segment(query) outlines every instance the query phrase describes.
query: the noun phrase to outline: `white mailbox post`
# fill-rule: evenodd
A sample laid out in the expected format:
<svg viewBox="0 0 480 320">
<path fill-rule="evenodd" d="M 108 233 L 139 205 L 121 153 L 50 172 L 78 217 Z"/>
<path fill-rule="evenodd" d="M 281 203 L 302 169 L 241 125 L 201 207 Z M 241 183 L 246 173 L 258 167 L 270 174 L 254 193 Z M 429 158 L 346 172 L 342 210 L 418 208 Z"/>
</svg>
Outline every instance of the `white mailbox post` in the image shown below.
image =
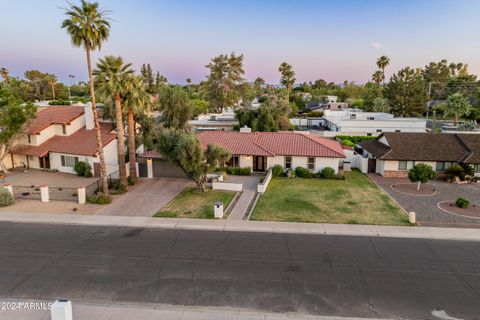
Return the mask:
<svg viewBox="0 0 480 320">
<path fill-rule="evenodd" d="M 214 217 L 219 219 L 223 218 L 223 202 L 217 201 L 214 206 Z"/>
<path fill-rule="evenodd" d="M 51 320 L 73 320 L 72 307 L 71 301 L 67 300 L 58 300 L 54 302 L 54 303 L 51 310 Z"/>
<path fill-rule="evenodd" d="M 410 211 L 408 215 L 409 217 L 409 223 L 414 224 L 416 223 L 416 213 L 412 211 Z"/>
</svg>

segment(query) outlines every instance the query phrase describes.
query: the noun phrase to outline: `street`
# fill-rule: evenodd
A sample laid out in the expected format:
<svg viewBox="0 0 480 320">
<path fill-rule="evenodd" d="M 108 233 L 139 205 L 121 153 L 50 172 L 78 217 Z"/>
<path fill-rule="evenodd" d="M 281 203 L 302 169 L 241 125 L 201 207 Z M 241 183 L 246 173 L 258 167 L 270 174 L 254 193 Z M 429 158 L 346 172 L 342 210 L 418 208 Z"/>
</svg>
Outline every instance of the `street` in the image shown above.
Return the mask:
<svg viewBox="0 0 480 320">
<path fill-rule="evenodd" d="M 3 221 L 0 225 L 0 298 L 45 299 L 67 298 L 74 301 L 95 302 L 157 303 L 192 306 L 232 307 L 266 311 L 376 318 L 435 319 L 431 311 L 443 311 L 451 317 L 462 319 L 480 319 L 480 242 L 369 237 L 327 236 L 322 235 L 170 230 L 10 223 Z"/>
</svg>

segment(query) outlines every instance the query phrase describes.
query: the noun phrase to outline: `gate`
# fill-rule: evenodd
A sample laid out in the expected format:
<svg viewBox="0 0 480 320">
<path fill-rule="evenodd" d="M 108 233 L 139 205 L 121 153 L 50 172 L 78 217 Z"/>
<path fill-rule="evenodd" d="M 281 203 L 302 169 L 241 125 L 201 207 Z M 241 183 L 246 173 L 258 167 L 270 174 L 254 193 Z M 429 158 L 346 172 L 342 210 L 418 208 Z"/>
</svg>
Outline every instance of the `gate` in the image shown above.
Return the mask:
<svg viewBox="0 0 480 320">
<path fill-rule="evenodd" d="M 368 159 L 368 173 L 375 173 L 376 171 L 376 159 Z"/>
</svg>

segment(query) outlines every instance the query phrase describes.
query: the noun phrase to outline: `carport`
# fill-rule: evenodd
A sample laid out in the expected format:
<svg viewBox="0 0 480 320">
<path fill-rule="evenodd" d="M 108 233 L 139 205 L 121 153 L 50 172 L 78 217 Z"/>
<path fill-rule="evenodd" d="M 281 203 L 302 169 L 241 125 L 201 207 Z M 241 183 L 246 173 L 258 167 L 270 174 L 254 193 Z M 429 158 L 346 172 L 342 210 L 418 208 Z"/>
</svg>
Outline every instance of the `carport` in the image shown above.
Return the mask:
<svg viewBox="0 0 480 320">
<path fill-rule="evenodd" d="M 143 153 L 138 156 L 139 174 L 140 177 L 153 178 L 188 178 L 185 174 L 182 169 L 169 160 L 165 158 L 161 155 L 155 150 L 151 150 Z"/>
</svg>

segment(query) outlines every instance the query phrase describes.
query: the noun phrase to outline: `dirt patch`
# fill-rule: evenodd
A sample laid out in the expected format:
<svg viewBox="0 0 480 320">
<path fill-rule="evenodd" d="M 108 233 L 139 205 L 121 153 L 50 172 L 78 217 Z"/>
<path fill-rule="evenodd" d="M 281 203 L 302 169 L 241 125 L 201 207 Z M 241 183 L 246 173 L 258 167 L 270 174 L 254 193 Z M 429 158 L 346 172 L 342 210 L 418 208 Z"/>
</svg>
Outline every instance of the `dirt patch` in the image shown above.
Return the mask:
<svg viewBox="0 0 480 320">
<path fill-rule="evenodd" d="M 433 185 L 429 184 L 421 184 L 420 188 L 421 189 L 417 190 L 417 186 L 419 186 L 415 183 L 396 183 L 398 184 L 393 184 L 389 187 L 393 190 L 406 194 L 414 196 L 432 196 L 436 194 L 436 191 Z"/>
<path fill-rule="evenodd" d="M 466 208 L 460 208 L 456 206 L 454 201 L 443 201 L 438 203 L 438 208 L 448 213 L 462 216 L 476 219 L 480 219 L 480 205 L 472 204 L 471 204 Z"/>
</svg>

